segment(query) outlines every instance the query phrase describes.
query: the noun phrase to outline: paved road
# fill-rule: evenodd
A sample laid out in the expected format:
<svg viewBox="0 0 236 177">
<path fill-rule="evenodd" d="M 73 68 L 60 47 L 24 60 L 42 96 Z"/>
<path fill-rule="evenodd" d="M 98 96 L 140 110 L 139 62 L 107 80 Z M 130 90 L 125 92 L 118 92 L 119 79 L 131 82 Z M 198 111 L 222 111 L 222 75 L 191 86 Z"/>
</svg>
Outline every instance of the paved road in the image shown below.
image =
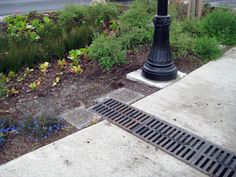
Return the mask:
<svg viewBox="0 0 236 177">
<path fill-rule="evenodd" d="M 91 0 L 0 0 L 0 16 L 8 15 L 16 13 L 26 13 L 35 10 L 39 11 L 56 10 L 61 9 L 63 8 L 65 4 L 72 3 L 77 3 L 85 5 L 90 3 Z M 210 2 L 211 5 L 216 6 L 224 6 L 236 8 L 236 0 L 206 0 L 206 1 Z M 121 2 L 123 1 L 124 3 L 124 0 L 120 0 Z"/>
<path fill-rule="evenodd" d="M 65 4 L 71 3 L 88 4 L 89 4 L 91 0 L 0 0 L 0 16 L 8 15 L 16 13 L 24 13 L 29 12 L 35 10 L 40 11 L 55 10 L 63 8 Z"/>
<path fill-rule="evenodd" d="M 208 2 L 213 6 L 219 7 L 220 6 L 234 8 L 236 8 L 236 0 L 205 0 Z"/>
</svg>

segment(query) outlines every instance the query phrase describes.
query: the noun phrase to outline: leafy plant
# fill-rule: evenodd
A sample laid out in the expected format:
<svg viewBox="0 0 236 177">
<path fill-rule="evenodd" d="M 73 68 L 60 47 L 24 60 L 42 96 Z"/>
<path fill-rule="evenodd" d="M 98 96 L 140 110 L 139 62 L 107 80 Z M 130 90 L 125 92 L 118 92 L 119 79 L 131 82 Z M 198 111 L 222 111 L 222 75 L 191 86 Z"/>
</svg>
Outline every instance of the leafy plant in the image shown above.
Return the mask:
<svg viewBox="0 0 236 177">
<path fill-rule="evenodd" d="M 79 50 L 81 51 L 83 56 L 87 56 L 89 51 L 88 48 L 80 48 Z"/>
<path fill-rule="evenodd" d="M 28 85 L 31 90 L 32 91 L 36 91 L 37 87 L 38 89 L 38 83 L 37 85 L 36 81 L 33 82 Z"/>
<path fill-rule="evenodd" d="M 49 17 L 48 16 L 44 16 L 43 19 L 43 20 L 45 24 L 49 24 L 51 21 Z"/>
<path fill-rule="evenodd" d="M 36 16 L 32 19 L 29 17 L 33 15 L 29 13 L 29 16 L 25 15 L 21 15 L 11 16 L 4 18 L 5 23 L 6 21 L 7 27 L 7 32 L 10 38 L 15 40 L 19 40 L 19 41 L 23 38 L 30 40 L 33 42 L 38 42 L 41 37 L 50 36 L 50 37 L 55 35 L 58 30 L 62 29 L 57 24 L 57 29 L 54 23 L 48 16 L 40 15 L 43 16 L 43 20 L 40 20 L 36 18 L 40 18 L 38 14 L 33 14 Z"/>
<path fill-rule="evenodd" d="M 24 73 L 25 76 L 29 74 L 35 70 L 33 69 L 28 68 L 30 67 L 26 67 Z"/>
<path fill-rule="evenodd" d="M 14 71 L 10 71 L 8 74 L 9 79 L 10 78 L 13 78 L 17 75 L 16 74 Z"/>
<path fill-rule="evenodd" d="M 54 87 L 55 86 L 60 82 L 60 77 L 58 75 L 53 82 L 52 86 Z"/>
<path fill-rule="evenodd" d="M 49 65 L 49 63 L 47 62 L 43 62 L 45 63 L 39 64 L 39 68 L 41 72 L 46 73 L 48 69 Z"/>
<path fill-rule="evenodd" d="M 27 68 L 25 68 L 23 75 L 17 77 L 17 81 L 20 82 L 24 80 L 26 80 L 24 79 L 28 76 L 27 75 L 34 71 L 34 69 L 30 69 L 28 66 Z"/>
<path fill-rule="evenodd" d="M 57 63 L 60 68 L 63 69 L 68 65 L 68 62 L 64 59 L 61 59 L 57 60 Z"/>
<path fill-rule="evenodd" d="M 116 40 L 116 38 L 112 38 L 102 35 L 101 35 L 95 39 L 89 48 L 89 57 L 92 59 L 98 60 L 99 63 L 104 70 L 108 70 L 115 66 L 126 62 L 126 52 L 123 48 L 122 50 L 122 46 L 119 41 Z"/>
<path fill-rule="evenodd" d="M 7 93 L 10 95 L 14 95 L 19 94 L 19 91 L 14 88 L 10 88 L 12 89 L 8 89 Z"/>
<path fill-rule="evenodd" d="M 2 73 L 0 73 L 0 82 L 4 83 L 8 81 L 8 78 Z"/>
<path fill-rule="evenodd" d="M 72 49 L 74 50 L 69 51 L 69 56 L 68 57 L 72 62 L 73 66 L 78 66 L 79 64 L 79 58 L 83 53 L 78 49 L 74 49 L 76 50 Z"/>
<path fill-rule="evenodd" d="M 75 74 L 80 74 L 82 71 L 83 73 L 83 71 L 80 65 L 76 66 L 72 66 L 71 68 L 71 72 Z"/>
<path fill-rule="evenodd" d="M 74 50 L 69 51 L 69 55 L 68 58 L 72 60 L 77 59 L 78 59 L 78 57 L 82 55 L 82 52 L 80 50 L 76 49 Z"/>
</svg>

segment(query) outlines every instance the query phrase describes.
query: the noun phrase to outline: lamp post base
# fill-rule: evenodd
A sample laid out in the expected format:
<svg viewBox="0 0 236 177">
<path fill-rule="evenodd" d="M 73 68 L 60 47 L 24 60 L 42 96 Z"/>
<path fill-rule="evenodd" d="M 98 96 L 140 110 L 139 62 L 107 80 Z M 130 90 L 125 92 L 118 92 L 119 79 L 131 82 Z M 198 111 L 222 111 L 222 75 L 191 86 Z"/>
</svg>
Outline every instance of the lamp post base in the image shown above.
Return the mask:
<svg viewBox="0 0 236 177">
<path fill-rule="evenodd" d="M 172 80 L 177 78 L 177 70 L 175 65 L 173 61 L 171 63 L 164 65 L 158 65 L 154 63 L 151 63 L 148 61 L 147 60 L 143 67 L 142 74 L 145 78 L 152 80 L 159 81 L 167 81 Z"/>
</svg>

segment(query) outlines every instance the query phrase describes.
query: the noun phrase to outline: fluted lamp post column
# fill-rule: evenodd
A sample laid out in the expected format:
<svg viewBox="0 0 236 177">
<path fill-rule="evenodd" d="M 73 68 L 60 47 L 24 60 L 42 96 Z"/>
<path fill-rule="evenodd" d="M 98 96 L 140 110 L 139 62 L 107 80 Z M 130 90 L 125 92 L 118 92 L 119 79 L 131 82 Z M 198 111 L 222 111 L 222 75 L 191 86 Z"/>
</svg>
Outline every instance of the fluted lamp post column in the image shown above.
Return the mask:
<svg viewBox="0 0 236 177">
<path fill-rule="evenodd" d="M 171 19 L 169 15 L 168 14 L 168 0 L 158 0 L 158 7 L 157 14 L 154 18 L 154 23 L 155 29 L 154 33 L 153 42 L 149 56 L 143 67 L 142 74 L 144 77 L 152 80 L 161 81 L 166 81 L 174 79 L 178 78 L 177 77 L 177 70 L 172 58 L 170 47 L 169 34 L 169 28 L 171 23 Z"/>
</svg>

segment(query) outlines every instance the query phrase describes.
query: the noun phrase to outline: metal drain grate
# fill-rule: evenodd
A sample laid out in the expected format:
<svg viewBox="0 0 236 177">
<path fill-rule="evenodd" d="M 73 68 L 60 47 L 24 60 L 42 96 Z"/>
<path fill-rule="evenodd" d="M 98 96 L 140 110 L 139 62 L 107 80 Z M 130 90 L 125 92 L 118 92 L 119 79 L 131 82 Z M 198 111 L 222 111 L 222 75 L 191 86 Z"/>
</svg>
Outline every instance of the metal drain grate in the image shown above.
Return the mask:
<svg viewBox="0 0 236 177">
<path fill-rule="evenodd" d="M 211 176 L 218 177 L 236 177 L 236 156 L 234 153 L 230 152 L 199 137 L 179 128 L 157 118 L 147 114 L 139 110 L 118 101 L 113 99 L 109 99 L 92 107 L 91 110 L 99 114 L 108 120 L 131 133 L 147 142 L 180 159 L 194 167 L 199 170 Z"/>
</svg>

